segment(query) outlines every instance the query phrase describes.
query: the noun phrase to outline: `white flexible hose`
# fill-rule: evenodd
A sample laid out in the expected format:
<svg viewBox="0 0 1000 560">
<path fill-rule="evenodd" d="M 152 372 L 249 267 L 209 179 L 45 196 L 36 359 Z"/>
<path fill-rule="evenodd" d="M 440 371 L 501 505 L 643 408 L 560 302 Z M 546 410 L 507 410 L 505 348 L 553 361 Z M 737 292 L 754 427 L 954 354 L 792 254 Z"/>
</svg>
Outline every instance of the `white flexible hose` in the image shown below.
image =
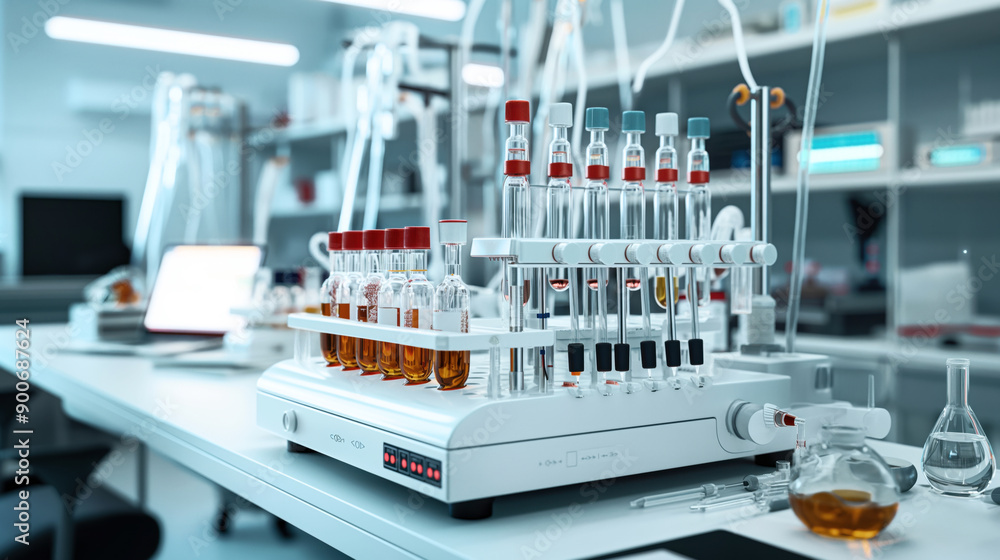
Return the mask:
<svg viewBox="0 0 1000 560">
<path fill-rule="evenodd" d="M 804 258 L 808 212 L 809 186 L 809 167 L 812 143 L 825 55 L 826 35 L 829 5 L 828 0 L 817 0 L 815 28 L 802 134 L 799 161 L 796 214 L 793 242 L 793 264 L 786 325 L 786 351 L 790 353 L 794 351 L 803 280 Z"/>
<path fill-rule="evenodd" d="M 738 60 L 742 75 L 751 92 L 755 91 L 758 87 L 750 68 L 747 57 L 739 12 L 737 8 L 731 0 L 719 0 L 719 3 L 729 12 L 732 22 L 732 26 L 734 41 L 737 52 Z"/>
<path fill-rule="evenodd" d="M 667 53 L 675 38 L 685 0 L 676 0 L 671 19 L 665 39 L 658 49 L 643 61 L 638 68 L 632 88 L 633 94 L 637 96 L 643 88 L 646 75 L 651 66 L 659 60 Z"/>
<path fill-rule="evenodd" d="M 628 50 L 624 11 L 622 0 L 612 0 L 610 6 L 612 29 L 616 59 L 616 66 L 621 106 L 623 111 L 632 110 L 633 96 L 629 85 L 631 71 Z"/>
</svg>

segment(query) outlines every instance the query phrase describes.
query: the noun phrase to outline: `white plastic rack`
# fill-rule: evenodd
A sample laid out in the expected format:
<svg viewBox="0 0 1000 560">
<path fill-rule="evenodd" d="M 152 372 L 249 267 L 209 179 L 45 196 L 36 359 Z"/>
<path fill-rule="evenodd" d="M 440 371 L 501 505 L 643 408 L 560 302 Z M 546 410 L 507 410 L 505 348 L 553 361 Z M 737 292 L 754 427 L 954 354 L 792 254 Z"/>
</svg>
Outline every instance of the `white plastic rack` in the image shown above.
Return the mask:
<svg viewBox="0 0 1000 560">
<path fill-rule="evenodd" d="M 529 348 L 555 345 L 555 331 L 531 329 L 526 328 L 520 332 L 512 332 L 498 319 L 470 319 L 470 333 L 445 332 L 426 329 L 418 329 L 354 321 L 329 317 L 311 313 L 297 313 L 288 315 L 288 326 L 294 329 L 363 338 L 440 351 L 488 350 L 495 347 L 502 348 Z"/>
<path fill-rule="evenodd" d="M 726 268 L 744 266 L 771 266 L 777 259 L 777 249 L 771 244 L 749 241 L 715 242 L 689 241 L 556 239 L 524 238 L 520 239 L 500 238 L 476 238 L 472 242 L 471 256 L 510 260 L 512 265 L 525 267 L 562 265 L 570 267 L 672 266 Z"/>
</svg>

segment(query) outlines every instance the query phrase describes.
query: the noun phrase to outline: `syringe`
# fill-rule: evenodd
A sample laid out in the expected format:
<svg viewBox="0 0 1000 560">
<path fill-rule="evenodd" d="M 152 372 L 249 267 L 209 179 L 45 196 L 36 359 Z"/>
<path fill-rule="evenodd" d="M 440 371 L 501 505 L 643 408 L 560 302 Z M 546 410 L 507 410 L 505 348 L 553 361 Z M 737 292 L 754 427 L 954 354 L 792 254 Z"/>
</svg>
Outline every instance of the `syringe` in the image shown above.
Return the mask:
<svg viewBox="0 0 1000 560">
<path fill-rule="evenodd" d="M 744 486 L 743 482 L 718 485 L 713 483 L 706 484 L 699 487 L 643 497 L 630 502 L 630 506 L 634 508 L 640 508 L 651 507 L 684 501 L 702 499 L 717 496 L 724 490 Z"/>
</svg>

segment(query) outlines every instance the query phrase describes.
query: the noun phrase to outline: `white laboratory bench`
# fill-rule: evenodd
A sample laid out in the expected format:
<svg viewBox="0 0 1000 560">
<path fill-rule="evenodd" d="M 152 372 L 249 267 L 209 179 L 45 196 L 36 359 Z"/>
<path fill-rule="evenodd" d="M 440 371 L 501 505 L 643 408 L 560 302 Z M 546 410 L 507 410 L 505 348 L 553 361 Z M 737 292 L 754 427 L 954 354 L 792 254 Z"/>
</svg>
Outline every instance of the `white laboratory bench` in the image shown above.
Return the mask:
<svg viewBox="0 0 1000 560">
<path fill-rule="evenodd" d="M 965 557 L 995 557 L 1000 547 L 1000 507 L 978 500 L 947 498 L 931 494 L 923 479 L 903 497 L 896 519 L 876 540 L 855 542 L 823 538 L 808 532 L 791 511 L 749 516 L 739 509 L 694 514 L 684 505 L 671 505 L 639 510 L 629 509 L 629 501 L 645 495 L 712 482 L 738 480 L 747 473 L 767 471 L 747 461 L 734 461 L 616 480 L 610 470 L 606 480 L 496 499 L 493 518 L 477 521 L 452 520 L 445 505 L 319 454 L 288 454 L 284 440 L 257 427 L 255 415 L 255 373 L 225 374 L 155 368 L 146 359 L 54 353 L 53 347 L 67 340 L 65 326 L 32 326 L 32 383 L 60 397 L 69 415 L 111 432 L 138 436 L 151 449 L 243 497 L 345 553 L 357 558 L 579 558 L 611 553 L 716 529 L 725 529 L 815 558 L 875 557 L 936 560 L 960 554 Z M 878 451 L 919 464 L 919 448 L 873 441 Z M 0 351 L 0 368 L 11 372 L 14 365 L 13 326 L 0 328 L 0 340 L 10 341 L 9 351 Z"/>
</svg>

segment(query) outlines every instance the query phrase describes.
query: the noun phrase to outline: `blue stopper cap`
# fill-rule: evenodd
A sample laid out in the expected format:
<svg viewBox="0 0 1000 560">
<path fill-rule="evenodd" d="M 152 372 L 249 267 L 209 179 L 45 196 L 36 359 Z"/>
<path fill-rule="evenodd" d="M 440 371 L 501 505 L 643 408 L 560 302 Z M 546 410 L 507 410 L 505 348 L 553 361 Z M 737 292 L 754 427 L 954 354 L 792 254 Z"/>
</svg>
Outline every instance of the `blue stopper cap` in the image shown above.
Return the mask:
<svg viewBox="0 0 1000 560">
<path fill-rule="evenodd" d="M 643 111 L 625 111 L 622 115 L 622 132 L 634 132 L 645 133 L 645 116 Z"/>
<path fill-rule="evenodd" d="M 710 138 L 710 119 L 703 117 L 697 117 L 695 118 L 688 118 L 687 133 L 688 138 Z"/>
<path fill-rule="evenodd" d="M 586 117 L 585 128 L 588 130 L 605 130 L 609 129 L 609 112 L 607 108 L 601 107 L 592 107 L 586 109 Z"/>
</svg>

